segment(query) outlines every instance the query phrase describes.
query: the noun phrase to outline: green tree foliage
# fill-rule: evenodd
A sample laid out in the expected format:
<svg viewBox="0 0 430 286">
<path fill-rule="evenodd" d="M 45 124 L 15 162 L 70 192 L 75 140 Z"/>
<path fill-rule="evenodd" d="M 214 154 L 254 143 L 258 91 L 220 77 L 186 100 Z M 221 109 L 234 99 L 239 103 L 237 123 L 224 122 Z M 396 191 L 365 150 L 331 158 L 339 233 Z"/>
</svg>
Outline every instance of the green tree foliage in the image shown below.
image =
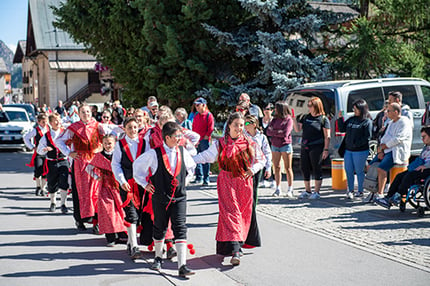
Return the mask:
<svg viewBox="0 0 430 286">
<path fill-rule="evenodd" d="M 332 58 L 335 63 L 334 69 L 341 74 L 348 74 L 353 78 L 367 78 L 378 77 L 390 74 L 426 78 L 430 78 L 430 17 L 427 0 L 374 0 L 372 4 L 367 17 L 363 16 L 353 21 L 351 26 L 343 29 L 343 36 L 347 38 L 347 43 L 333 54 Z"/>
<path fill-rule="evenodd" d="M 53 10 L 58 18 L 56 26 L 69 33 L 77 42 L 84 43 L 91 54 L 95 55 L 103 64 L 112 68 L 116 81 L 124 85 L 126 103 L 138 106 L 146 103 L 146 98 L 151 95 L 157 96 L 161 102 L 173 106 L 187 106 L 195 98 L 194 92 L 217 82 L 214 72 L 218 59 L 224 58 L 201 23 L 216 24 L 223 28 L 237 22 L 242 15 L 236 11 L 241 7 L 234 1 L 224 0 L 182 0 L 178 1 L 164 0 L 69 0 Z"/>
</svg>

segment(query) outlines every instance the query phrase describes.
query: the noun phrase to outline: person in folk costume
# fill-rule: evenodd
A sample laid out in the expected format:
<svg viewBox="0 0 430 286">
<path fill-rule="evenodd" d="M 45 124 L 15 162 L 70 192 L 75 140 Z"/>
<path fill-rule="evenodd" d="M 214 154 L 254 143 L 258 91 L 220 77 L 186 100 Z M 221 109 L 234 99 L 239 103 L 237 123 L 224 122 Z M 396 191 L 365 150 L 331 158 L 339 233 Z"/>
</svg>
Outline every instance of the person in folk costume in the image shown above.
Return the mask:
<svg viewBox="0 0 430 286">
<path fill-rule="evenodd" d="M 125 212 L 125 219 L 127 227 L 128 236 L 127 249 L 129 256 L 133 259 L 141 258 L 141 253 L 138 247 L 137 238 L 137 225 L 141 219 L 143 225 L 152 228 L 152 221 L 149 215 L 141 214 L 143 206 L 147 204 L 149 197 L 144 195 L 144 189 L 138 186 L 133 177 L 133 172 L 132 163 L 146 150 L 146 143 L 138 133 L 138 123 L 135 117 L 129 117 L 124 120 L 125 136 L 117 142 L 113 153 L 112 162 L 112 170 L 116 180 L 119 184 L 120 188 L 120 194 L 122 201 L 122 206 Z M 143 231 L 147 230 L 144 226 Z"/>
<path fill-rule="evenodd" d="M 138 123 L 138 130 L 140 135 L 142 135 L 146 134 L 146 133 L 150 127 L 149 121 L 151 121 L 147 112 L 142 110 L 143 109 L 135 109 L 133 116 L 137 119 Z"/>
<path fill-rule="evenodd" d="M 96 154 L 88 164 L 86 171 L 94 178 L 100 181 L 97 204 L 98 206 L 98 212 L 99 234 L 105 234 L 108 247 L 113 247 L 116 243 L 120 243 L 123 239 L 127 239 L 125 223 L 124 219 L 125 215 L 122 206 L 122 202 L 119 190 L 119 186 L 115 179 L 112 170 L 111 163 L 115 145 L 116 143 L 116 136 L 113 134 L 104 135 L 103 142 L 103 151 Z"/>
<path fill-rule="evenodd" d="M 36 186 L 35 195 L 37 196 L 41 195 L 42 197 L 44 194 L 46 182 L 43 169 L 45 162 L 45 156 L 37 153 L 37 148 L 42 137 L 49 131 L 48 120 L 48 116 L 44 113 L 40 113 L 37 117 L 37 124 L 32 130 L 25 134 L 24 138 L 24 142 L 28 149 L 33 150 L 34 152 L 30 163 L 25 165 L 30 167 L 34 167 L 34 178 L 36 182 Z M 33 138 L 34 144 L 31 141 Z"/>
<path fill-rule="evenodd" d="M 86 230 L 84 222 L 93 223 L 93 233 L 98 233 L 98 229 L 96 216 L 98 181 L 94 180 L 85 170 L 89 161 L 93 158 L 95 154 L 101 151 L 102 147 L 102 139 L 105 134 L 109 133 L 109 130 L 105 130 L 101 124 L 92 118 L 90 106 L 86 104 L 81 104 L 79 108 L 80 121 L 73 123 L 58 137 L 53 141 L 64 155 L 68 156 L 72 161 L 72 193 L 75 223 L 78 230 L 82 231 Z"/>
<path fill-rule="evenodd" d="M 157 270 L 161 270 L 163 245 L 170 220 L 173 229 L 177 251 L 179 276 L 186 277 L 195 273 L 186 266 L 186 254 L 187 248 L 186 241 L 187 237 L 186 216 L 186 194 L 185 189 L 186 183 L 186 179 L 190 179 L 196 165 L 187 150 L 179 144 L 184 135 L 181 127 L 175 122 L 166 122 L 162 128 L 163 145 L 155 148 L 146 152 L 137 159 L 133 165 L 134 175 L 135 180 L 148 192 L 152 194 L 152 206 L 154 214 L 154 219 L 153 232 L 155 251 L 155 259 L 150 269 Z"/>
<path fill-rule="evenodd" d="M 68 211 L 66 204 L 69 186 L 68 180 L 69 174 L 69 164 L 66 156 L 62 154 L 55 144 L 54 141 L 63 131 L 61 124 L 61 117 L 57 114 L 49 115 L 49 123 L 51 128 L 41 139 L 37 148 L 37 153 L 42 156 L 46 156 L 46 172 L 48 187 L 48 192 L 50 196 L 51 203 L 49 208 L 50 212 L 55 212 L 56 208 L 56 198 L 57 192 L 60 192 L 61 200 L 61 212 L 65 215 Z"/>
<path fill-rule="evenodd" d="M 245 128 L 246 134 L 259 146 L 263 153 L 266 160 L 264 167 L 264 177 L 268 179 L 271 175 L 272 159 L 272 154 L 268 140 L 261 130 L 259 125 L 259 121 L 257 117 L 253 115 L 247 115 L 245 118 Z M 257 222 L 256 207 L 258 200 L 258 188 L 260 180 L 263 174 L 262 175 L 263 169 L 254 174 L 253 179 L 253 201 L 252 216 L 251 220 L 250 229 L 247 238 L 244 243 L 243 248 L 252 248 L 261 246 L 261 240 L 260 236 Z"/>
<path fill-rule="evenodd" d="M 174 122 L 175 119 L 170 108 L 166 106 L 161 106 L 159 111 L 157 115 L 158 120 L 155 127 L 151 128 L 145 135 L 145 139 L 147 148 L 146 151 L 150 149 L 154 149 L 163 146 L 164 142 L 162 137 L 161 130 L 165 123 L 170 122 Z M 198 142 L 200 138 L 200 135 L 188 129 L 182 128 L 183 136 L 180 141 L 178 145 L 185 147 L 191 156 L 197 154 L 196 148 L 194 147 Z M 174 236 L 171 228 L 169 223 L 168 229 L 165 238 L 165 242 L 167 250 L 167 258 L 171 259 L 178 254 L 173 246 Z M 152 209 L 148 206 L 143 208 L 144 213 L 148 213 L 153 217 Z M 151 198 L 153 194 L 149 194 L 149 198 Z"/>
<path fill-rule="evenodd" d="M 253 196 L 253 176 L 262 169 L 266 161 L 259 147 L 253 140 L 246 137 L 243 133 L 245 120 L 243 114 L 239 112 L 234 112 L 228 117 L 225 135 L 219 141 L 215 141 L 209 148 L 193 157 L 195 163 L 211 163 L 218 160 L 220 171 L 217 181 L 217 187 L 219 206 L 219 216 L 216 236 L 217 246 L 217 254 L 224 255 L 232 255 L 230 263 L 234 266 L 240 265 L 240 258 L 241 246 L 247 237 L 250 226 L 252 216 Z"/>
</svg>

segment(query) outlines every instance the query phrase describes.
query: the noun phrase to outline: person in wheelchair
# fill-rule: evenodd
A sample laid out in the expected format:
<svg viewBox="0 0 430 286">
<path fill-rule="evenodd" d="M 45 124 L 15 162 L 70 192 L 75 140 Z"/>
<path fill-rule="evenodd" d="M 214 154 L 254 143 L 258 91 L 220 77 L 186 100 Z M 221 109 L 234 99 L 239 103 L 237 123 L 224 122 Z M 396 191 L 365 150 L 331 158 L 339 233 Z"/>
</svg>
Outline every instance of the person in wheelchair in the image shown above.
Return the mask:
<svg viewBox="0 0 430 286">
<path fill-rule="evenodd" d="M 425 126 L 421 128 L 421 136 L 422 140 L 425 145 L 422 150 L 420 156 L 410 163 L 407 170 L 397 175 L 392 183 L 386 196 L 375 200 L 376 204 L 388 209 L 394 204 L 396 204 L 396 199 L 407 194 L 409 188 L 419 179 L 425 179 L 430 176 L 430 126 Z M 396 195 L 397 192 L 400 196 Z"/>
</svg>

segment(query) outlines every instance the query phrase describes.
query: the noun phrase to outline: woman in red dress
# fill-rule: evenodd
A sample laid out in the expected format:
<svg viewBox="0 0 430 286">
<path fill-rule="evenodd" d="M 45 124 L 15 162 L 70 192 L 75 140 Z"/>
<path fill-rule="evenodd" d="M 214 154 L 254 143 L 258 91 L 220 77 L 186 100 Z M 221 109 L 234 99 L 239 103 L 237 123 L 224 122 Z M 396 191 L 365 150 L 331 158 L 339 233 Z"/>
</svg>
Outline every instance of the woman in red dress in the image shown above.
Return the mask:
<svg viewBox="0 0 430 286">
<path fill-rule="evenodd" d="M 200 153 L 193 157 L 196 163 L 210 163 L 218 161 L 220 171 L 217 181 L 217 189 L 219 201 L 219 214 L 217 231 L 216 235 L 217 247 L 217 254 L 226 255 L 233 255 L 230 262 L 235 266 L 240 264 L 240 255 L 241 247 L 246 239 L 250 228 L 253 199 L 253 175 L 263 168 L 265 160 L 259 147 L 253 140 L 245 136 L 243 132 L 245 120 L 243 114 L 239 112 L 235 112 L 230 115 L 227 121 L 225 136 L 218 141 L 214 142 L 206 151 Z"/>
</svg>

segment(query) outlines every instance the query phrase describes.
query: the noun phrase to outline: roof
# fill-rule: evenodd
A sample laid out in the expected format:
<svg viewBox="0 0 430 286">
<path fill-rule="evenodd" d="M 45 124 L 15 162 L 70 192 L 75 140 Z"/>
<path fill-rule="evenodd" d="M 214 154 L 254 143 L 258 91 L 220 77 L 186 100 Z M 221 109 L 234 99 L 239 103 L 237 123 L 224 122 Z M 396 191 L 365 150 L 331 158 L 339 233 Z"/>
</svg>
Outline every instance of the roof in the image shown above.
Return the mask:
<svg viewBox="0 0 430 286">
<path fill-rule="evenodd" d="M 27 31 L 27 54 L 30 55 L 36 50 L 84 50 L 84 45 L 76 43 L 67 32 L 58 29 L 54 27 L 53 23 L 56 19 L 50 6 L 58 7 L 67 0 L 29 0 L 29 9 Z"/>
<path fill-rule="evenodd" d="M 22 41 L 18 41 L 18 44 L 14 55 L 13 62 L 14 64 L 18 64 L 22 63 L 22 60 L 25 55 L 26 49 L 26 41 L 24 40 L 20 40 Z"/>
<path fill-rule="evenodd" d="M 336 13 L 340 13 L 351 14 L 354 16 L 358 16 L 359 12 L 355 10 L 346 4 L 342 3 L 322 2 L 313 1 L 309 1 L 309 3 L 312 7 L 316 9 L 318 8 L 323 11 L 330 11 Z"/>
<path fill-rule="evenodd" d="M 65 71 L 85 71 L 94 70 L 95 66 L 97 62 L 95 61 L 50 61 L 49 64 L 50 69 Z"/>
<path fill-rule="evenodd" d="M 4 58 L 0 58 L 0 74 L 5 74 L 9 73 L 9 72 L 5 63 L 3 59 Z"/>
</svg>

